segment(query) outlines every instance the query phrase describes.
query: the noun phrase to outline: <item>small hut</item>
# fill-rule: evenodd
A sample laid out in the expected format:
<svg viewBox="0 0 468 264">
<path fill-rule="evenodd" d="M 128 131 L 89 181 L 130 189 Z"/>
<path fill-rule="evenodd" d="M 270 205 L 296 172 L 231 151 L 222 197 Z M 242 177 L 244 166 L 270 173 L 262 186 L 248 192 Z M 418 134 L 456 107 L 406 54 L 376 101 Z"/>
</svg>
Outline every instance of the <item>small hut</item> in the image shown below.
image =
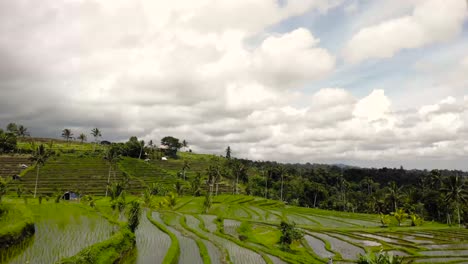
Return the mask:
<svg viewBox="0 0 468 264">
<path fill-rule="evenodd" d="M 65 192 L 62 196 L 62 199 L 65 200 L 78 200 L 79 196 L 78 194 L 70 191 Z"/>
</svg>

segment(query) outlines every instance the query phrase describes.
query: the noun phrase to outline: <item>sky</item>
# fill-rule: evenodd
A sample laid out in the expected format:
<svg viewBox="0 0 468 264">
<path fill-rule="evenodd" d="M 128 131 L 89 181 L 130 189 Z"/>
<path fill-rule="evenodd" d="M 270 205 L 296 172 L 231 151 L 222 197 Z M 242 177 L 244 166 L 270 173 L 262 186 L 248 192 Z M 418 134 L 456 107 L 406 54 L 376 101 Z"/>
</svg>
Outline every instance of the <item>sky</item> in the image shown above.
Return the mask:
<svg viewBox="0 0 468 264">
<path fill-rule="evenodd" d="M 63 128 L 70 128 L 75 136 L 85 132 L 91 140 L 90 130 L 96 126 L 102 130 L 104 139 L 123 142 L 132 136 L 157 142 L 165 135 L 187 140 L 193 152 L 222 154 L 229 145 L 234 157 L 282 162 L 339 163 L 367 167 L 443 168 L 468 170 L 468 9 L 466 0 L 171 0 L 12 0 L 0 2 L 0 128 L 13 121 L 25 125 L 33 136 L 59 138 Z"/>
</svg>

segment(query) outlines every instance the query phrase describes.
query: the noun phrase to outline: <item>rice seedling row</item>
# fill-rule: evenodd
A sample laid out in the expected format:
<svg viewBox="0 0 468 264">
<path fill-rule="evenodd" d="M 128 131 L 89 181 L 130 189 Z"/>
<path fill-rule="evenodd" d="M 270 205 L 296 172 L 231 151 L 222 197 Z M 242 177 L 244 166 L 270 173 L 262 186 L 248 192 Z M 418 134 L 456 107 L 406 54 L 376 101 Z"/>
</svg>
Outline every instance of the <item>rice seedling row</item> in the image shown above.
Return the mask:
<svg viewBox="0 0 468 264">
<path fill-rule="evenodd" d="M 304 238 L 312 249 L 313 249 L 314 253 L 320 257 L 326 259 L 335 255 L 334 253 L 327 250 L 325 246 L 325 243 L 321 240 L 309 235 L 305 235 Z"/>
<path fill-rule="evenodd" d="M 42 205 L 34 209 L 35 214 L 37 214 L 36 233 L 26 248 L 17 250 L 21 250 L 21 253 L 15 252 L 10 252 L 2 253 L 2 255 L 17 255 L 4 263 L 16 264 L 33 263 L 54 263 L 65 257 L 73 256 L 81 250 L 86 247 L 109 238 L 112 234 L 114 227 L 108 221 L 77 206 L 67 205 Z"/>
<path fill-rule="evenodd" d="M 313 235 L 329 242 L 332 250 L 336 251 L 337 252 L 341 255 L 343 259 L 350 260 L 352 260 L 357 259 L 358 254 L 363 254 L 366 252 L 361 248 L 356 246 L 349 243 L 322 233 L 313 233 Z"/>
<path fill-rule="evenodd" d="M 135 264 L 156 263 L 162 263 L 165 256 L 171 244 L 171 240 L 169 236 L 154 226 L 147 218 L 145 213 L 143 213 L 140 219 L 140 224 L 135 234 L 136 236 L 136 248 L 137 252 L 136 255 Z"/>
</svg>

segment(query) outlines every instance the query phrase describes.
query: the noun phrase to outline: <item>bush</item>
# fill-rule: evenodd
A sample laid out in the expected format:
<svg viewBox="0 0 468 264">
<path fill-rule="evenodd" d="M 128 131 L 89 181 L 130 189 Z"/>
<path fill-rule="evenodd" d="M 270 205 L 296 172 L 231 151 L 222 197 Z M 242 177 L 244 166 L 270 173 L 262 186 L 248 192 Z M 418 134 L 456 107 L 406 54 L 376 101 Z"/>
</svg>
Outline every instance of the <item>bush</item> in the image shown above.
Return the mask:
<svg viewBox="0 0 468 264">
<path fill-rule="evenodd" d="M 141 212 L 141 208 L 139 202 L 135 200 L 130 203 L 130 209 L 128 213 L 128 226 L 131 231 L 134 233 L 137 228 L 139 224 Z"/>
<path fill-rule="evenodd" d="M 411 226 L 421 226 L 423 224 L 424 220 L 419 215 L 415 214 L 411 214 L 410 216 L 411 222 Z"/>
<path fill-rule="evenodd" d="M 279 242 L 280 245 L 283 250 L 289 250 L 292 242 L 302 239 L 304 235 L 302 232 L 295 227 L 295 223 L 290 224 L 284 221 L 282 221 L 280 225 L 281 236 Z"/>
</svg>

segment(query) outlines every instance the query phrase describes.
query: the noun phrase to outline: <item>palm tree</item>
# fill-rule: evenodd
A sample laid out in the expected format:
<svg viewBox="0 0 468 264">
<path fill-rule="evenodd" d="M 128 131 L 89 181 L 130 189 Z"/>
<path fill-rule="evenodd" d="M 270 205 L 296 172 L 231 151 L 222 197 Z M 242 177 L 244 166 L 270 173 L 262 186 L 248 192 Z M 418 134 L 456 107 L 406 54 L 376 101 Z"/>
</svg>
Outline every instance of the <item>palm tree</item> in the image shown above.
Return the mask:
<svg viewBox="0 0 468 264">
<path fill-rule="evenodd" d="M 281 166 L 278 166 L 277 170 L 281 177 L 281 181 L 280 198 L 282 202 L 283 200 L 283 190 L 284 174 L 286 173 L 286 169 L 285 167 L 280 165 Z"/>
<path fill-rule="evenodd" d="M 393 180 L 388 187 L 388 189 L 387 198 L 391 201 L 393 208 L 394 213 L 396 211 L 398 207 L 397 206 L 398 201 L 402 198 L 402 187 L 398 187 L 398 186 Z"/>
<path fill-rule="evenodd" d="M 461 226 L 460 203 L 464 204 L 468 204 L 468 193 L 465 187 L 465 181 L 457 175 L 455 176 L 451 176 L 448 180 L 447 186 L 441 190 L 445 193 L 445 199 L 444 199 L 447 204 L 454 204 L 457 212 L 459 228 Z"/>
<path fill-rule="evenodd" d="M 102 136 L 101 132 L 98 128 L 94 128 L 91 130 L 91 134 L 95 139 L 95 145 L 93 151 L 95 151 L 95 148 L 98 142 L 99 138 L 100 137 Z"/>
<path fill-rule="evenodd" d="M 109 171 L 107 185 L 106 191 L 106 195 L 105 196 L 107 197 L 110 184 L 110 179 L 112 170 L 115 165 L 120 159 L 120 155 L 119 150 L 114 146 L 110 146 L 104 157 L 105 161 L 106 159 L 109 165 Z M 114 179 L 115 177 L 115 170 L 114 172 Z"/>
<path fill-rule="evenodd" d="M 73 133 L 72 133 L 71 129 L 65 128 L 67 129 L 63 129 L 62 131 L 62 135 L 61 136 L 66 139 L 67 142 L 69 142 L 69 140 L 73 137 Z"/>
<path fill-rule="evenodd" d="M 186 179 L 186 170 L 189 169 L 190 169 L 190 163 L 186 160 L 184 160 L 184 163 L 182 168 L 183 174 L 183 178 L 185 182 Z"/>
<path fill-rule="evenodd" d="M 184 148 L 185 152 L 188 147 L 188 142 L 184 139 L 182 142 L 182 147 Z"/>
<path fill-rule="evenodd" d="M 238 194 L 238 190 L 239 178 L 240 174 L 244 173 L 245 167 L 241 162 L 236 159 L 234 159 L 232 165 L 232 169 L 236 177 L 235 188 L 235 193 Z"/>
<path fill-rule="evenodd" d="M 78 138 L 82 144 L 84 141 L 87 141 L 87 136 L 83 133 L 81 133 L 78 137 Z"/>
<path fill-rule="evenodd" d="M 39 147 L 35 148 L 35 145 L 33 149 L 34 151 L 32 156 L 30 159 L 35 163 L 36 169 L 36 178 L 34 194 L 34 198 L 36 197 L 38 182 L 40 167 L 43 166 L 51 154 L 50 150 L 46 150 L 43 144 L 42 143 Z"/>
<path fill-rule="evenodd" d="M 20 125 L 19 127 L 18 125 L 17 134 L 19 137 L 23 137 L 23 138 L 27 136 L 30 136 L 30 134 L 27 130 L 27 128 L 22 125 Z"/>
<path fill-rule="evenodd" d="M 139 158 L 137 159 L 141 159 L 142 154 L 144 149 L 145 143 L 142 139 L 139 143 L 140 143 L 140 149 Z"/>
<path fill-rule="evenodd" d="M 409 216 L 408 215 L 405 211 L 405 210 L 401 208 L 397 210 L 396 211 L 391 213 L 395 218 L 397 221 L 399 226 L 401 226 L 401 224 L 404 220 L 405 219 Z"/>
</svg>

